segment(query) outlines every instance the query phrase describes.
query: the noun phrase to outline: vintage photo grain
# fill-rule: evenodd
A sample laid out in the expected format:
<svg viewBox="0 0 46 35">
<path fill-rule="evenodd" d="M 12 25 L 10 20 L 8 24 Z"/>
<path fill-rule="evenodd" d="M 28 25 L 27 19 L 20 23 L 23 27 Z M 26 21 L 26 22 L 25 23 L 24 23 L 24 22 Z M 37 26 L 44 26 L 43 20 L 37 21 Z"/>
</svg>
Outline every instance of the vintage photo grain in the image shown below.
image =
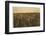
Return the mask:
<svg viewBox="0 0 46 35">
<path fill-rule="evenodd" d="M 13 7 L 13 26 L 16 27 L 29 27 L 40 26 L 40 8 L 36 7 Z"/>
</svg>

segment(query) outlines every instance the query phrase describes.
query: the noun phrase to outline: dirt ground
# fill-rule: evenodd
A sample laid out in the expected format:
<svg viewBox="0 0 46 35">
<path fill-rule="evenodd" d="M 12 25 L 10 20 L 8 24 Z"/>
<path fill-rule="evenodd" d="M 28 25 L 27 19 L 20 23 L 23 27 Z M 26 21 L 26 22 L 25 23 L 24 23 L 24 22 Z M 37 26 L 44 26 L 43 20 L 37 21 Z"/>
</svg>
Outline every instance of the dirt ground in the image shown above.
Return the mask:
<svg viewBox="0 0 46 35">
<path fill-rule="evenodd" d="M 40 26 L 40 13 L 17 13 L 15 14 L 14 12 L 13 17 L 14 22 L 13 25 L 15 27 L 29 27 L 36 26 Z"/>
</svg>

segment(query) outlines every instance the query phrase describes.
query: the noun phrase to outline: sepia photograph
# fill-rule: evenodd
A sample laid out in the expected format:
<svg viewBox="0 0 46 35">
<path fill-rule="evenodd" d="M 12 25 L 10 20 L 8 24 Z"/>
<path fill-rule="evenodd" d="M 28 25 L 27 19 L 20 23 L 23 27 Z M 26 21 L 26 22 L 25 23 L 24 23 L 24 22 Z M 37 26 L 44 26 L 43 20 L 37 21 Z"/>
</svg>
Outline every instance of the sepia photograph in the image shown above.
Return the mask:
<svg viewBox="0 0 46 35">
<path fill-rule="evenodd" d="M 29 27 L 40 26 L 40 8 L 36 7 L 13 7 L 13 26 L 16 27 Z"/>
<path fill-rule="evenodd" d="M 26 2 L 14 1 L 6 1 L 5 4 L 5 30 L 6 28 L 5 33 L 8 34 L 14 34 L 23 33 L 27 33 L 40 32 L 44 32 L 45 30 L 45 17 L 44 19 L 45 15 L 45 4 L 43 3 L 30 2 Z"/>
</svg>

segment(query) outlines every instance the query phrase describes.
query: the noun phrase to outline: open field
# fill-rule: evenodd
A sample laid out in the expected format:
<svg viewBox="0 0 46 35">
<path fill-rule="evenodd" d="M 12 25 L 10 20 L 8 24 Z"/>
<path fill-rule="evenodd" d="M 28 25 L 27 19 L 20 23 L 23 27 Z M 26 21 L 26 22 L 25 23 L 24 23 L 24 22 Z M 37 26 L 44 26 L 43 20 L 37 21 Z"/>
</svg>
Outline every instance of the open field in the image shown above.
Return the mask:
<svg viewBox="0 0 46 35">
<path fill-rule="evenodd" d="M 40 13 L 14 13 L 13 15 L 14 25 L 12 26 L 17 27 L 29 27 L 36 26 L 40 26 Z"/>
</svg>

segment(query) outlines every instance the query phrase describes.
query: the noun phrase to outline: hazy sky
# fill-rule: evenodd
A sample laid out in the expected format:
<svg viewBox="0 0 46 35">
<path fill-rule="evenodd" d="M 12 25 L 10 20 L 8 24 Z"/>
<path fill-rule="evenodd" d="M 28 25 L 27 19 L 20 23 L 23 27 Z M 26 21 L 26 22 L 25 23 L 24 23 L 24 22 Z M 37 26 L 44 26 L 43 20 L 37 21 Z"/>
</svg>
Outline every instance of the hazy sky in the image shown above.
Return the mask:
<svg viewBox="0 0 46 35">
<path fill-rule="evenodd" d="M 13 13 L 39 13 L 40 12 L 40 8 L 32 7 L 13 7 Z"/>
</svg>

